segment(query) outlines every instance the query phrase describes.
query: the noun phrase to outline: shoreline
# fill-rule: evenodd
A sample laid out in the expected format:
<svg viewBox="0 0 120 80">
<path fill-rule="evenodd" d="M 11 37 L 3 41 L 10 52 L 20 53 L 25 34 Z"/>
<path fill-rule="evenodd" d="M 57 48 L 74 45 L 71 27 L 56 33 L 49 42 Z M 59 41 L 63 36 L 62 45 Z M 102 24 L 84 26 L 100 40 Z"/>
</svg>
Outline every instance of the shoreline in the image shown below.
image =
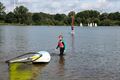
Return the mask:
<svg viewBox="0 0 120 80">
<path fill-rule="evenodd" d="M 63 27 L 64 26 L 68 27 L 72 25 L 38 25 L 30 24 L 32 25 L 23 24 L 11 23 L 0 23 L 0 26 L 46 26 L 50 27 L 57 26 Z M 77 27 L 91 27 L 89 26 L 82 26 L 74 25 Z M 99 27 L 104 27 L 102 26 L 107 27 L 111 27 L 111 26 L 106 26 L 102 25 L 100 26 L 96 26 Z M 119 25 L 112 25 L 113 28 L 114 27 L 120 27 Z M 93 27 L 95 27 L 94 25 Z"/>
</svg>

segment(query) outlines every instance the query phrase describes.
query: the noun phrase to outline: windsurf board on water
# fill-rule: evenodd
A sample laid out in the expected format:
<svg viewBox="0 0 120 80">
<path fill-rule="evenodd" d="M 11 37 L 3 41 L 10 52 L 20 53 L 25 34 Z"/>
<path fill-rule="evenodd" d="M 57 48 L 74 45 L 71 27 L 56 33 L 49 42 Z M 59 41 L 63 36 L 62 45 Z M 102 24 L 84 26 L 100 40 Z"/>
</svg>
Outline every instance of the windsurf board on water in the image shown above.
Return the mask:
<svg viewBox="0 0 120 80">
<path fill-rule="evenodd" d="M 9 63 L 22 62 L 29 62 L 38 63 L 45 62 L 43 63 L 50 62 L 51 58 L 51 57 L 49 53 L 50 52 L 44 51 L 40 51 L 31 55 L 27 54 L 30 56 L 23 56 L 19 58 L 10 60 L 8 61 Z"/>
</svg>

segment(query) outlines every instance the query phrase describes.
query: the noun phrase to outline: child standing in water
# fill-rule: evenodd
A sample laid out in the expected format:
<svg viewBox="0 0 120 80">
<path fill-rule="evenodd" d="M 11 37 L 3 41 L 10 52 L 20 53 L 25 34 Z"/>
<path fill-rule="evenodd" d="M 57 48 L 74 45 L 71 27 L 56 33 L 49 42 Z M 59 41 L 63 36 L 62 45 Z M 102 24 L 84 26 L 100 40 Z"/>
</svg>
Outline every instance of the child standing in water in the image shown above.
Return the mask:
<svg viewBox="0 0 120 80">
<path fill-rule="evenodd" d="M 63 40 L 63 36 L 61 35 L 60 34 L 58 44 L 56 48 L 57 50 L 59 47 L 60 51 L 60 55 L 63 55 L 65 48 L 65 44 Z"/>
</svg>

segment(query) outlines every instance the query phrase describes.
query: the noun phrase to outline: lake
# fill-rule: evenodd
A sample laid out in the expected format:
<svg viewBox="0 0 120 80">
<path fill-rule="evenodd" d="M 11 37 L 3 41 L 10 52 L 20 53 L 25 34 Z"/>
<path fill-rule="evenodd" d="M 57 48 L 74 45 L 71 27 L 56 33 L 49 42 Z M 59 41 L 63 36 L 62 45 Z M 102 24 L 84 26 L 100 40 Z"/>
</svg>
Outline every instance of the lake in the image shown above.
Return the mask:
<svg viewBox="0 0 120 80">
<path fill-rule="evenodd" d="M 105 26 L 97 27 L 91 27 L 93 28 L 87 27 L 75 27 L 75 34 L 73 35 L 70 34 L 70 26 L 18 26 L 0 26 L 0 80 L 120 80 L 120 27 L 103 27 Z M 10 59 L 19 55 L 24 54 L 30 52 L 37 52 L 42 50 L 44 50 L 49 52 L 51 56 L 51 60 L 50 63 L 46 64 L 17 63 L 9 64 L 5 63 L 6 60 Z M 59 51 L 56 51 L 55 49 L 57 45 L 58 39 L 59 34 L 63 34 L 64 40 L 66 44 L 66 48 L 65 55 L 63 56 L 59 56 Z"/>
</svg>

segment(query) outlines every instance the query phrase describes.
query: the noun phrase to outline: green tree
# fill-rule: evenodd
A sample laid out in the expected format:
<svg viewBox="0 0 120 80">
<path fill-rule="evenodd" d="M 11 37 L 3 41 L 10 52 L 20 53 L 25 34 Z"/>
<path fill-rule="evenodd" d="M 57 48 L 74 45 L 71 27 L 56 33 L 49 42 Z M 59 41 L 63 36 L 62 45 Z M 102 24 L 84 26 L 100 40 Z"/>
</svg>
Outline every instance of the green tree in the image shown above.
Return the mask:
<svg viewBox="0 0 120 80">
<path fill-rule="evenodd" d="M 98 11 L 94 10 L 84 10 L 86 11 L 79 12 L 77 13 L 75 17 L 76 17 L 76 20 L 77 24 L 80 24 L 81 22 L 86 25 L 87 24 L 92 22 L 96 22 L 96 18 L 98 20 L 98 19 L 100 15 L 100 13 Z M 97 21 L 97 22 L 98 22 L 99 21 Z"/>
<path fill-rule="evenodd" d="M 108 15 L 108 19 L 113 20 L 119 20 L 120 22 L 120 13 L 118 12 L 114 12 L 116 13 L 111 13 Z"/>
<path fill-rule="evenodd" d="M 0 13 L 4 12 L 5 10 L 5 6 L 3 6 L 3 5 L 0 1 Z"/>
<path fill-rule="evenodd" d="M 0 21 L 4 21 L 6 13 L 5 12 L 5 7 L 0 1 Z"/>
<path fill-rule="evenodd" d="M 38 13 L 33 13 L 32 18 L 32 19 L 35 24 L 39 24 L 39 23 L 41 19 L 40 14 Z"/>
<path fill-rule="evenodd" d="M 94 17 L 93 22 L 98 24 L 99 26 L 100 22 L 99 18 L 95 18 Z"/>
<path fill-rule="evenodd" d="M 26 24 L 26 22 L 29 22 L 29 21 L 27 21 L 28 19 L 32 19 L 32 18 L 28 18 L 31 17 L 31 15 L 29 15 L 28 9 L 25 7 L 24 6 L 19 6 L 19 7 L 17 7 L 14 9 L 14 13 L 17 20 L 17 23 L 20 23 L 20 24 Z M 28 24 L 28 23 L 27 24 Z"/>
<path fill-rule="evenodd" d="M 86 11 L 78 12 L 76 15 L 76 17 L 85 18 L 85 19 L 92 18 L 99 18 L 100 13 L 98 11 L 92 10 L 84 10 Z"/>
<path fill-rule="evenodd" d="M 65 20 L 63 19 L 67 16 L 64 14 L 56 14 L 55 16 L 54 14 L 54 19 L 58 21 L 60 21 Z"/>
<path fill-rule="evenodd" d="M 76 24 L 79 25 L 81 22 L 82 24 L 82 18 L 78 17 L 75 17 Z"/>
<path fill-rule="evenodd" d="M 32 24 L 33 20 L 32 22 L 32 13 L 29 12 L 28 14 L 27 12 L 25 24 L 29 25 Z"/>
<path fill-rule="evenodd" d="M 119 26 L 120 26 L 120 21 L 116 21 L 115 20 L 114 25 Z"/>
<path fill-rule="evenodd" d="M 104 20 L 108 18 L 108 13 L 102 13 L 99 18 L 100 20 Z"/>
<path fill-rule="evenodd" d="M 72 11 L 68 13 L 68 15 L 69 17 L 74 16 L 75 16 L 75 11 Z"/>
<path fill-rule="evenodd" d="M 112 26 L 113 24 L 113 23 L 110 19 L 106 19 L 102 21 L 101 21 L 100 25 L 103 26 Z"/>
<path fill-rule="evenodd" d="M 52 15 L 45 13 L 41 12 L 39 13 L 41 20 L 40 18 L 40 23 L 43 25 L 53 25 L 54 23 L 53 24 L 54 17 Z"/>
<path fill-rule="evenodd" d="M 65 17 L 64 20 L 64 24 L 67 25 L 71 25 L 71 17 Z"/>
<path fill-rule="evenodd" d="M 67 23 L 67 16 L 64 14 L 57 14 L 53 15 L 54 18 L 54 20 L 53 20 L 55 25 L 66 25 Z"/>
<path fill-rule="evenodd" d="M 9 12 L 6 16 L 5 18 L 5 22 L 8 23 L 15 23 L 16 21 L 15 14 L 13 12 Z"/>
<path fill-rule="evenodd" d="M 38 25 L 54 25 L 55 20 L 54 19 L 54 15 L 47 14 L 42 12 L 38 13 L 33 13 L 32 17 L 33 23 L 33 24 Z"/>
</svg>

